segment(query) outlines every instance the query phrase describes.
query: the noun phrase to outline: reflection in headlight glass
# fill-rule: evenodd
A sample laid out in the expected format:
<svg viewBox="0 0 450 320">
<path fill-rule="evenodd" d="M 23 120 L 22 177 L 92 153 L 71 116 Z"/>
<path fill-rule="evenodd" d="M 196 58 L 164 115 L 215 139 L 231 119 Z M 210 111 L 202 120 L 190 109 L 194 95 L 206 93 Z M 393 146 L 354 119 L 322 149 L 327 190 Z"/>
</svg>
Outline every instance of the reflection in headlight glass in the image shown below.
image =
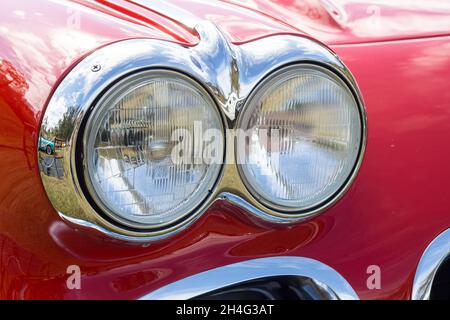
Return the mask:
<svg viewBox="0 0 450 320">
<path fill-rule="evenodd" d="M 361 139 L 361 122 L 357 104 L 350 90 L 337 77 L 316 67 L 296 66 L 279 73 L 271 79 L 263 83 L 248 103 L 241 120 L 241 127 L 248 131 L 245 146 L 238 149 L 238 155 L 244 162 L 240 168 L 249 188 L 255 196 L 273 207 L 290 210 L 302 210 L 320 204 L 340 189 L 350 175 L 358 157 Z M 275 134 L 277 144 L 268 143 Z"/>
<path fill-rule="evenodd" d="M 194 131 L 194 123 L 200 124 L 203 130 L 210 128 L 223 130 L 220 116 L 212 100 L 204 90 L 187 78 L 171 72 L 153 71 L 125 79 L 110 90 L 95 109 L 85 137 L 87 144 L 86 150 L 88 167 L 88 179 L 92 186 L 95 200 L 115 216 L 135 224 L 141 224 L 146 227 L 153 227 L 172 222 L 188 214 L 199 205 L 207 197 L 217 178 L 220 170 L 220 164 L 208 164 L 204 162 L 184 161 L 174 161 L 173 152 L 190 152 L 183 157 L 192 159 L 194 150 L 190 144 L 197 140 Z M 190 140 L 184 135 L 177 136 L 177 132 L 186 132 L 191 136 Z M 207 144 L 201 141 L 197 143 Z"/>
</svg>

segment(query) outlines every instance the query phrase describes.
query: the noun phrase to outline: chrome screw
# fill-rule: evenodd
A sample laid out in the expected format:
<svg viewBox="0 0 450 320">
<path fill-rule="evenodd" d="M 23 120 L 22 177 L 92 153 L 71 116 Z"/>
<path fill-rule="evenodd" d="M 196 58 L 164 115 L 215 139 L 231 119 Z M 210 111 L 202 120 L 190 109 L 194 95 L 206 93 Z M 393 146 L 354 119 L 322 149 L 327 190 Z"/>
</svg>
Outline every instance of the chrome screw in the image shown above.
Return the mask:
<svg viewBox="0 0 450 320">
<path fill-rule="evenodd" d="M 101 66 L 100 64 L 96 64 L 92 66 L 91 69 L 92 72 L 97 72 L 101 70 Z"/>
</svg>

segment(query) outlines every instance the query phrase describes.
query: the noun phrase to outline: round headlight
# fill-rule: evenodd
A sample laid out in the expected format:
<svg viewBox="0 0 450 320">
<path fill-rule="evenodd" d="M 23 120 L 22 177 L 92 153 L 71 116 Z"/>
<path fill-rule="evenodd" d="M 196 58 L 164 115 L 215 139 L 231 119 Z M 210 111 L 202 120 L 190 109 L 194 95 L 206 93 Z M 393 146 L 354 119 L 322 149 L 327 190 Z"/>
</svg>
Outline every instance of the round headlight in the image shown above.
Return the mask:
<svg viewBox="0 0 450 320">
<path fill-rule="evenodd" d="M 349 88 L 339 77 L 327 69 L 312 65 L 305 64 L 286 67 L 261 83 L 249 99 L 239 121 L 239 128 L 246 130 L 246 138 L 237 149 L 239 170 L 247 187 L 254 197 L 270 208 L 280 211 L 302 212 L 322 206 L 341 190 L 352 174 L 360 153 L 362 138 L 362 122 L 358 104 Z"/>
<path fill-rule="evenodd" d="M 173 223 L 187 216 L 199 207 L 209 195 L 220 173 L 221 164 L 198 161 L 194 153 L 210 141 L 201 140 L 202 132 L 209 129 L 223 130 L 221 117 L 214 102 L 208 93 L 193 80 L 181 74 L 166 70 L 148 70 L 126 77 L 108 90 L 94 107 L 87 121 L 83 138 L 83 146 L 85 171 L 84 177 L 90 196 L 97 206 L 112 219 L 129 227 L 145 229 L 156 229 Z M 217 148 L 218 158 L 223 158 L 223 148 Z"/>
</svg>

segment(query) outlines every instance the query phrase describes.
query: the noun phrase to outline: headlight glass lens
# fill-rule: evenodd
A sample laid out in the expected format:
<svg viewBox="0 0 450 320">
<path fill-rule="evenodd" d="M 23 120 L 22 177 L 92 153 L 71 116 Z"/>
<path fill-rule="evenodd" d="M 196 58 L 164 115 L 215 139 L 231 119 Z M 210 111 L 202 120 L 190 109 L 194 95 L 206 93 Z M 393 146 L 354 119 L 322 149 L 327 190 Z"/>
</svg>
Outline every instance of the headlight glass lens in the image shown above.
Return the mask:
<svg viewBox="0 0 450 320">
<path fill-rule="evenodd" d="M 198 140 L 196 126 L 200 126 L 202 132 L 211 128 L 223 131 L 222 121 L 215 104 L 206 91 L 190 78 L 172 71 L 158 70 L 149 70 L 127 77 L 111 88 L 101 99 L 94 109 L 86 125 L 84 137 L 85 162 L 87 166 L 85 173 L 85 180 L 92 197 L 98 206 L 115 220 L 132 227 L 143 228 L 157 228 L 174 222 L 188 215 L 208 197 L 219 175 L 221 167 L 220 163 L 208 163 L 194 159 L 194 144 L 202 150 L 209 141 Z M 217 148 L 217 158 L 223 157 L 223 148 Z"/>
<path fill-rule="evenodd" d="M 236 147 L 240 171 L 249 190 L 254 197 L 273 209 L 294 212 L 310 209 L 322 204 L 335 194 L 344 185 L 351 174 L 359 155 L 362 136 L 361 117 L 357 103 L 352 93 L 341 79 L 324 68 L 308 65 L 298 65 L 285 68 L 261 84 L 250 98 L 241 116 L 240 127 L 246 131 L 247 139 Z"/>
</svg>

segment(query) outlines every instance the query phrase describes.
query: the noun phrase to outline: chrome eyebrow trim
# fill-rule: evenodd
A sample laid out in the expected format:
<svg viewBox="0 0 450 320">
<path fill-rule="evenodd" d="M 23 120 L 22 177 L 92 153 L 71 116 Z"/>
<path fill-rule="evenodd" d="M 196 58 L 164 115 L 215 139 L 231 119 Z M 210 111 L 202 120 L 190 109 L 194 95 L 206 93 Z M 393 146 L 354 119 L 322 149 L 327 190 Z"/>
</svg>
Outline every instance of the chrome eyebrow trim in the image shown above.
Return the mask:
<svg viewBox="0 0 450 320">
<path fill-rule="evenodd" d="M 272 257 L 249 260 L 213 269 L 187 277 L 162 287 L 141 297 L 140 300 L 182 300 L 194 298 L 207 293 L 226 287 L 247 281 L 259 279 L 267 277 L 286 276 L 293 276 L 304 277 L 310 279 L 320 287 L 333 299 L 344 300 L 359 300 L 359 297 L 349 283 L 335 270 L 321 262 L 313 259 L 302 257 L 284 256 L 282 257 Z"/>
</svg>

